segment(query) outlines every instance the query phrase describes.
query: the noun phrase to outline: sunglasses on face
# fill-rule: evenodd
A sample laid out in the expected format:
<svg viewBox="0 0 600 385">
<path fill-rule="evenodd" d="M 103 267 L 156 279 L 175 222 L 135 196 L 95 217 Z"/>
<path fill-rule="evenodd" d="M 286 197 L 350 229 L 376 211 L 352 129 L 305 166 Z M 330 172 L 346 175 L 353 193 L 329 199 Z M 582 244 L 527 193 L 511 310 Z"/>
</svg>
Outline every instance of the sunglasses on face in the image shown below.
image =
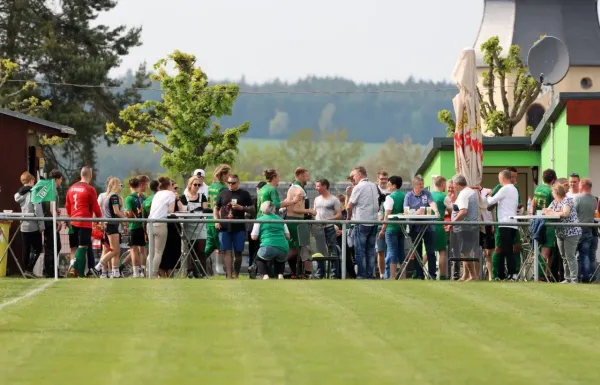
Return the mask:
<svg viewBox="0 0 600 385">
<path fill-rule="evenodd" d="M 193 184 L 194 187 L 199 187 L 202 185 L 200 184 Z"/>
<path fill-rule="evenodd" d="M 174 187 L 173 187 L 176 192 L 178 189 L 178 187 L 176 186 Z"/>
<path fill-rule="evenodd" d="M 230 185 L 234 185 L 238 183 L 237 181 L 228 181 L 227 183 Z"/>
</svg>

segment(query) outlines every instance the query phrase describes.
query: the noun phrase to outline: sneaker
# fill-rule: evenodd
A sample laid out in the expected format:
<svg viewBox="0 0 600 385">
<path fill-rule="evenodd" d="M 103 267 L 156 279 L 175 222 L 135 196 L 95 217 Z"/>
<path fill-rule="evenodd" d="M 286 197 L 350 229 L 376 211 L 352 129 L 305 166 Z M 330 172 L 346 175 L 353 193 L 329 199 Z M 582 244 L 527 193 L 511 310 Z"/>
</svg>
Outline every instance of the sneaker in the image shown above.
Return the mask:
<svg viewBox="0 0 600 385">
<path fill-rule="evenodd" d="M 111 275 L 111 279 L 116 279 L 121 278 L 123 277 L 119 274 L 112 273 L 114 274 Z"/>
<path fill-rule="evenodd" d="M 144 278 L 145 276 L 144 272 L 143 270 L 139 272 L 138 277 L 140 278 Z"/>
<path fill-rule="evenodd" d="M 94 269 L 97 271 L 101 271 L 103 266 L 103 264 L 99 262 L 99 263 L 94 266 Z"/>
<path fill-rule="evenodd" d="M 69 278 L 78 278 L 78 274 L 76 270 L 75 269 L 71 267 L 69 270 L 68 275 Z"/>
<path fill-rule="evenodd" d="M 108 277 L 107 273 L 103 272 L 100 276 L 100 279 L 107 279 Z"/>
<path fill-rule="evenodd" d="M 559 283 L 563 284 L 566 284 L 571 283 L 570 280 L 564 279 L 566 280 L 564 280 Z"/>
</svg>

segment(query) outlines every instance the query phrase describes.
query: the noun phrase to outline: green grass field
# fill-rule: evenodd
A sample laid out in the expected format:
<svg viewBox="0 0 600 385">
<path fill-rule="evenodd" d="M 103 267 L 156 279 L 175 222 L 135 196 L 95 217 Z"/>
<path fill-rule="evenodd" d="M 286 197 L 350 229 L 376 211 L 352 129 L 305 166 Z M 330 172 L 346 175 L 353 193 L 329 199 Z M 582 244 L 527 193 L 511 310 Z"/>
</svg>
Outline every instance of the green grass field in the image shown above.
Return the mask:
<svg viewBox="0 0 600 385">
<path fill-rule="evenodd" d="M 356 281 L 94 280 L 62 280 L 38 292 L 30 292 L 51 281 L 0 279 L 0 384 L 17 384 L 284 384 L 590 384 L 598 382 L 600 322 L 600 286 L 517 283 L 491 283 Z"/>
</svg>

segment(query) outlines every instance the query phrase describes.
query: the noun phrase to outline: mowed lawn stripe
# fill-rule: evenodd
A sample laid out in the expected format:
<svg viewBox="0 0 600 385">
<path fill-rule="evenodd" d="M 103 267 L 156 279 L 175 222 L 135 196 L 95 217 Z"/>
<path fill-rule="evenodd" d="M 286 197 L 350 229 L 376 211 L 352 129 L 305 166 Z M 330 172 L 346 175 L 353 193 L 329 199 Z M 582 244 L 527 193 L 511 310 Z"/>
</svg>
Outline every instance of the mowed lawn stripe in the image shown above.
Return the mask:
<svg viewBox="0 0 600 385">
<path fill-rule="evenodd" d="M 88 300 L 88 298 L 102 300 L 105 294 L 101 291 L 95 291 L 90 283 L 61 281 L 49 287 L 44 291 L 0 313 L 0 344 L 3 348 L 0 352 L 0 362 L 6 363 L 2 370 L 2 379 L 11 384 L 23 383 L 28 384 L 39 382 L 43 379 L 49 383 L 60 383 L 70 376 L 70 372 L 78 372 L 77 364 L 79 360 L 85 362 L 85 370 L 92 368 L 93 360 L 89 355 L 100 347 L 89 344 L 90 340 L 95 340 L 92 315 L 97 314 L 97 302 Z"/>
<path fill-rule="evenodd" d="M 308 366 L 312 372 L 315 364 L 321 363 L 324 367 L 324 373 L 335 374 L 330 381 L 334 383 L 371 383 L 394 384 L 403 378 L 422 384 L 428 384 L 426 373 L 420 370 L 421 364 L 414 362 L 410 354 L 398 344 L 397 336 L 402 333 L 403 323 L 398 315 L 410 312 L 409 308 L 391 307 L 380 295 L 364 297 L 364 285 L 373 285 L 373 282 L 364 281 L 351 284 L 339 282 L 300 282 L 296 285 L 284 285 L 285 294 L 290 300 L 300 304 L 304 307 L 303 315 L 295 322 L 299 333 L 303 328 L 298 326 L 303 324 L 307 335 L 315 349 L 308 353 Z M 305 348 L 310 344 L 298 344 Z M 406 339 L 402 342 L 412 343 Z"/>
<path fill-rule="evenodd" d="M 477 359 L 487 362 L 496 359 L 498 354 L 494 347 L 484 344 L 478 336 L 478 325 L 463 316 L 467 316 L 459 305 L 446 303 L 443 297 L 437 296 L 431 298 L 422 294 L 429 290 L 427 282 L 412 282 L 392 283 L 371 282 L 356 287 L 359 292 L 350 299 L 352 305 L 356 306 L 362 304 L 363 310 L 359 313 L 361 317 L 369 319 L 368 312 L 370 308 L 366 301 L 376 301 L 386 309 L 378 323 L 372 322 L 372 331 L 387 340 L 392 350 L 402 351 L 406 361 L 407 370 L 399 370 L 396 375 L 401 382 L 411 382 L 419 377 L 419 383 L 442 384 L 457 381 L 464 384 L 476 384 L 484 381 L 489 383 L 501 378 L 505 381 L 503 366 L 485 366 L 477 365 Z"/>
<path fill-rule="evenodd" d="M 0 278 L 0 304 L 17 297 L 21 296 L 30 290 L 40 286 L 47 282 L 47 280 L 25 279 L 20 279 L 8 278 L 2 277 L 4 278 Z"/>
<path fill-rule="evenodd" d="M 461 285 L 450 284 L 433 286 L 423 292 L 423 296 L 432 300 L 443 297 L 448 306 L 459 307 L 463 312 L 461 319 L 471 319 L 470 326 L 478 328 L 479 341 L 495 348 L 498 357 L 504 357 L 510 365 L 504 368 L 506 373 L 505 379 L 509 380 L 514 376 L 525 378 L 535 374 L 537 380 L 529 379 L 530 384 L 544 381 L 568 383 L 572 381 L 592 381 L 596 376 L 589 368 L 600 356 L 591 344 L 593 332 L 596 317 L 583 311 L 578 312 L 560 311 L 561 296 L 556 296 L 554 306 L 531 298 L 526 294 L 536 290 L 543 292 L 548 286 L 540 285 L 533 287 L 529 284 L 502 284 L 468 283 Z M 570 286 L 563 289 L 569 291 L 576 288 Z M 487 366 L 495 362 L 491 359 Z"/>
</svg>

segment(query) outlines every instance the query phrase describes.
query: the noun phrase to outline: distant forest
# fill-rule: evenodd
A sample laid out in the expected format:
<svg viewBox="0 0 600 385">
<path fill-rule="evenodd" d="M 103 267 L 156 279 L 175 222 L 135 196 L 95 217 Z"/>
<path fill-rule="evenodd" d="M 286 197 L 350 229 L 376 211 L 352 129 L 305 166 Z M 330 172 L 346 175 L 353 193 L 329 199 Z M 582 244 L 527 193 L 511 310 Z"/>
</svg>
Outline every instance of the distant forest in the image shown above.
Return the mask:
<svg viewBox="0 0 600 385">
<path fill-rule="evenodd" d="M 347 128 L 350 140 L 356 140 L 368 143 L 382 143 L 391 138 L 401 141 L 408 136 L 414 143 L 427 144 L 433 136 L 445 136 L 445 127 L 437 120 L 437 114 L 440 109 L 452 109 L 451 100 L 457 91 L 454 84 L 442 82 L 418 81 L 410 77 L 406 82 L 390 82 L 374 84 L 358 84 L 350 80 L 341 78 L 308 77 L 293 83 L 285 83 L 277 80 L 259 85 L 248 84 L 243 78 L 237 81 L 215 81 L 215 83 L 237 83 L 242 91 L 273 94 L 241 94 L 234 105 L 233 116 L 220 119 L 224 127 L 238 125 L 246 121 L 251 121 L 251 129 L 245 137 L 254 138 L 285 139 L 300 130 L 308 128 L 329 130 L 335 128 Z M 160 100 L 160 91 L 142 91 L 143 99 Z M 122 79 L 125 85 L 130 85 L 134 79 L 134 71 L 129 71 Z M 154 84 L 152 88 L 160 88 L 160 84 Z M 295 94 L 289 94 L 285 92 L 300 92 Z"/>
</svg>

